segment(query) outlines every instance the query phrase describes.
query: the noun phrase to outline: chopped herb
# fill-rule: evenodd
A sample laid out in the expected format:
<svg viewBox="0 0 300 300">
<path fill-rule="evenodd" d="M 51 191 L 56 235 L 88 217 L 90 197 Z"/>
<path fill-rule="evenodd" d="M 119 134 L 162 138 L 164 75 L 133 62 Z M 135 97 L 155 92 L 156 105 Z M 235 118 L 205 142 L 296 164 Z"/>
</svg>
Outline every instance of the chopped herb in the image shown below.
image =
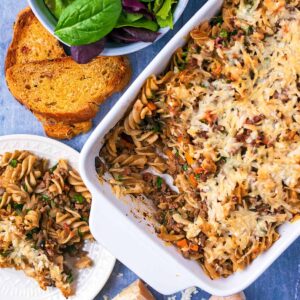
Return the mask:
<svg viewBox="0 0 300 300">
<path fill-rule="evenodd" d="M 27 240 L 28 239 L 32 239 L 33 238 L 33 234 L 35 234 L 39 232 L 41 230 L 39 228 L 35 228 L 31 230 L 26 233 Z"/>
<path fill-rule="evenodd" d="M 253 34 L 254 30 L 253 26 L 249 25 L 251 26 L 248 26 L 246 30 L 245 30 L 247 35 L 249 35 Z"/>
<path fill-rule="evenodd" d="M 83 238 L 81 237 L 83 237 L 83 232 L 80 231 L 80 228 L 78 228 L 78 233 L 79 237 Z"/>
<path fill-rule="evenodd" d="M 186 164 L 184 164 L 182 168 L 183 168 L 184 171 L 187 171 L 188 169 L 188 165 Z"/>
<path fill-rule="evenodd" d="M 252 7 L 254 4 L 254 0 L 246 0 L 245 3 L 250 7 Z"/>
<path fill-rule="evenodd" d="M 41 198 L 46 201 L 50 201 L 50 197 L 44 194 L 43 195 L 42 193 Z"/>
<path fill-rule="evenodd" d="M 2 251 L 1 250 L 0 255 L 4 257 L 10 256 L 8 255 L 12 253 L 12 250 L 7 250 L 6 251 Z"/>
<path fill-rule="evenodd" d="M 182 71 L 186 68 L 186 65 L 184 64 L 179 64 L 178 67 L 179 70 Z"/>
<path fill-rule="evenodd" d="M 203 88 L 207 88 L 205 84 L 203 83 L 202 83 L 199 85 Z"/>
<path fill-rule="evenodd" d="M 157 122 L 156 121 L 153 125 L 153 131 L 157 133 L 160 132 L 161 132 L 161 123 Z"/>
<path fill-rule="evenodd" d="M 237 35 L 238 31 L 239 30 L 235 29 L 229 34 L 232 36 Z"/>
<path fill-rule="evenodd" d="M 160 217 L 161 223 L 162 225 L 166 225 L 168 220 L 167 221 L 166 214 L 167 216 L 167 211 L 161 211 L 160 213 Z"/>
<path fill-rule="evenodd" d="M 210 20 L 210 25 L 212 26 L 217 25 L 221 25 L 223 23 L 223 19 L 221 15 L 216 17 L 215 17 Z"/>
<path fill-rule="evenodd" d="M 28 192 L 28 189 L 26 184 L 23 184 L 23 188 L 25 192 Z"/>
<path fill-rule="evenodd" d="M 9 165 L 13 167 L 13 168 L 17 168 L 16 167 L 18 163 L 19 162 L 15 159 L 12 159 L 9 163 Z"/>
<path fill-rule="evenodd" d="M 32 233 L 31 232 L 27 232 L 26 234 L 26 238 L 30 240 L 32 239 Z"/>
<path fill-rule="evenodd" d="M 116 174 L 116 179 L 117 181 L 121 181 L 123 178 L 123 176 L 119 174 L 117 176 Z"/>
<path fill-rule="evenodd" d="M 198 181 L 200 178 L 200 174 L 196 174 L 195 177 Z"/>
<path fill-rule="evenodd" d="M 13 208 L 19 215 L 21 213 L 24 205 L 22 204 L 17 203 L 13 203 Z"/>
<path fill-rule="evenodd" d="M 229 46 L 228 45 L 228 42 L 225 40 L 222 41 L 222 46 L 225 47 Z"/>
<path fill-rule="evenodd" d="M 55 165 L 49 169 L 49 172 L 52 173 L 57 169 L 58 164 Z"/>
<path fill-rule="evenodd" d="M 68 253 L 75 253 L 76 251 L 76 247 L 73 245 L 69 245 L 65 248 Z"/>
<path fill-rule="evenodd" d="M 177 148 L 175 151 L 175 154 L 178 158 L 179 154 L 179 150 Z"/>
<path fill-rule="evenodd" d="M 81 217 L 81 220 L 87 222 L 89 221 L 87 217 Z"/>
<path fill-rule="evenodd" d="M 72 283 L 74 280 L 72 273 L 70 272 L 67 276 L 67 281 L 68 283 Z"/>
<path fill-rule="evenodd" d="M 82 195 L 78 194 L 77 194 L 73 196 L 73 201 L 78 203 L 81 204 L 84 202 L 84 197 Z"/>
<path fill-rule="evenodd" d="M 226 29 L 222 28 L 219 34 L 219 37 L 223 38 L 227 38 L 228 37 L 228 33 Z"/>
<path fill-rule="evenodd" d="M 188 56 L 188 52 L 187 51 L 183 51 L 182 54 L 182 58 L 186 60 L 187 56 Z"/>
<path fill-rule="evenodd" d="M 156 182 L 157 188 L 160 189 L 161 189 L 163 181 L 163 180 L 161 177 L 157 177 Z"/>
</svg>

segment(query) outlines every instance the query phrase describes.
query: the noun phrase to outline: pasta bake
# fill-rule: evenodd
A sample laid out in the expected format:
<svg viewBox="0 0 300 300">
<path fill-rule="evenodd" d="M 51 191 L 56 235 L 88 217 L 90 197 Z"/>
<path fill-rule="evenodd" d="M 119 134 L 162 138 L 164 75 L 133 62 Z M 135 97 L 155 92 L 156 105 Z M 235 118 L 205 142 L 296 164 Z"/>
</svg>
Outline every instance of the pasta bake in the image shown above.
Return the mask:
<svg viewBox="0 0 300 300">
<path fill-rule="evenodd" d="M 228 276 L 244 268 L 255 258 L 266 250 L 279 238 L 278 227 L 286 221 L 295 221 L 300 215 L 300 110 L 299 102 L 300 89 L 300 4 L 298 0 L 225 0 L 220 15 L 200 25 L 191 32 L 187 44 L 175 53 L 169 66 L 165 73 L 148 79 L 130 111 L 125 116 L 107 135 L 96 164 L 97 171 L 101 177 L 109 181 L 117 195 L 144 196 L 156 206 L 155 217 L 159 224 L 156 229 L 159 237 L 177 247 L 184 257 L 197 261 L 212 279 Z M 112 176 L 107 179 L 107 172 Z"/>
<path fill-rule="evenodd" d="M 61 290 L 64 296 L 68 297 L 73 294 L 72 282 L 73 278 L 72 269 L 66 259 L 67 255 L 73 257 L 75 268 L 85 268 L 91 266 L 92 262 L 83 250 L 84 240 L 93 239 L 89 229 L 88 221 L 91 202 L 91 196 L 77 172 L 69 166 L 65 160 L 60 160 L 57 165 L 50 168 L 48 161 L 27 151 L 16 151 L 12 153 L 6 153 L 0 156 L 0 268 L 10 267 L 22 270 L 28 275 L 36 279 L 41 288 L 45 289 L 49 286 L 55 286 Z"/>
</svg>

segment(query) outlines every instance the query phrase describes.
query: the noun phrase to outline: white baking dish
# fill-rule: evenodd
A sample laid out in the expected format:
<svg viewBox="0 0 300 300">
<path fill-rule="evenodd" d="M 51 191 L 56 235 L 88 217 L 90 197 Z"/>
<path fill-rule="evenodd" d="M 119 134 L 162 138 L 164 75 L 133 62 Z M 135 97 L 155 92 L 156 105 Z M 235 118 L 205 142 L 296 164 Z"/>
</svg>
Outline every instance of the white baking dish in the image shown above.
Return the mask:
<svg viewBox="0 0 300 300">
<path fill-rule="evenodd" d="M 96 239 L 101 243 L 121 261 L 130 268 L 155 289 L 164 294 L 170 294 L 191 286 L 196 286 L 212 294 L 226 296 L 243 290 L 259 277 L 286 249 L 300 234 L 300 222 L 284 225 L 280 228 L 281 238 L 265 253 L 261 255 L 246 269 L 227 278 L 213 281 L 208 278 L 197 263 L 183 258 L 174 247 L 168 247 L 148 229 L 146 222 L 142 222 L 133 215 L 130 211 L 137 208 L 138 202 L 129 201 L 125 202 L 116 198 L 112 192 L 109 186 L 99 184 L 95 170 L 94 161 L 102 145 L 104 136 L 122 117 L 135 98 L 146 79 L 153 74 L 158 74 L 164 70 L 173 52 L 185 43 L 187 34 L 196 26 L 203 21 L 209 19 L 217 13 L 222 4 L 222 0 L 209 0 L 196 14 L 164 48 L 124 94 L 119 101 L 96 129 L 83 148 L 80 159 L 80 170 L 83 178 L 93 195 L 93 204 L 91 214 L 91 230 Z"/>
</svg>

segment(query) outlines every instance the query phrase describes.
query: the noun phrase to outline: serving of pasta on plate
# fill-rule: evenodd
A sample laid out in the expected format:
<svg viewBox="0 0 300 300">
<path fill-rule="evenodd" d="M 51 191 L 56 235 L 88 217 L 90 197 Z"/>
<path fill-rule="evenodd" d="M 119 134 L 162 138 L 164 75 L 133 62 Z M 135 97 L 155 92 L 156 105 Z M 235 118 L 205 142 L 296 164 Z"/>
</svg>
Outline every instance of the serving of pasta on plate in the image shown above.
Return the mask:
<svg viewBox="0 0 300 300">
<path fill-rule="evenodd" d="M 91 196 L 76 170 L 71 167 L 66 160 L 61 160 L 54 166 L 49 166 L 49 161 L 25 150 L 0 154 L 0 268 L 13 268 L 24 271 L 27 275 L 34 278 L 39 284 L 41 288 L 45 289 L 50 286 L 56 286 L 66 298 L 74 293 L 72 268 L 82 269 L 92 266 L 92 261 L 83 250 L 84 241 L 93 239 L 89 229 L 88 221 L 91 204 Z M 73 258 L 72 264 L 67 258 Z"/>
<path fill-rule="evenodd" d="M 108 181 L 117 195 L 146 196 L 156 207 L 155 217 L 159 224 L 156 229 L 158 236 L 165 241 L 177 247 L 184 257 L 198 261 L 210 278 L 215 279 L 228 276 L 244 268 L 259 255 L 269 248 L 279 238 L 278 227 L 287 221 L 296 221 L 300 215 L 300 108 L 299 104 L 300 90 L 300 2 L 296 0 L 231 0 L 225 0 L 220 15 L 200 25 L 191 32 L 187 44 L 175 53 L 165 73 L 148 79 L 131 109 L 106 136 L 96 167 L 99 177 Z M 173 184 L 165 181 L 166 174 L 172 178 Z M 112 176 L 106 180 L 107 172 Z"/>
</svg>

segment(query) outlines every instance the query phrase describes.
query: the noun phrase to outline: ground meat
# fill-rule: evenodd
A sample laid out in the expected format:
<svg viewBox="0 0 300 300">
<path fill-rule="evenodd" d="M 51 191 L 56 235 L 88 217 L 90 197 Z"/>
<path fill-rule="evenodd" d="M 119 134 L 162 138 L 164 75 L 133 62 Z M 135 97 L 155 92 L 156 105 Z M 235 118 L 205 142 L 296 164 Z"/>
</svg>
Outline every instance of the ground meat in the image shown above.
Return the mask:
<svg viewBox="0 0 300 300">
<path fill-rule="evenodd" d="M 202 218 L 207 219 L 208 215 L 208 208 L 206 202 L 202 201 L 199 203 L 198 201 L 199 208 L 200 206 L 199 210 L 199 214 Z"/>
<path fill-rule="evenodd" d="M 255 116 L 251 119 L 247 118 L 245 123 L 248 124 L 256 124 L 263 120 L 265 117 L 265 115 L 261 114 L 256 116 Z"/>
<path fill-rule="evenodd" d="M 201 231 L 198 237 L 200 242 L 200 244 L 203 248 L 204 247 L 207 239 L 207 236 L 202 232 Z"/>
<path fill-rule="evenodd" d="M 236 135 L 236 140 L 239 142 L 244 142 L 242 143 L 246 142 L 247 138 L 250 136 L 251 132 L 251 130 L 247 129 L 242 129 L 244 130 L 240 133 Z"/>
<path fill-rule="evenodd" d="M 169 174 L 173 175 L 176 174 L 177 170 L 178 172 L 176 161 L 174 160 L 170 159 L 167 161 L 168 169 Z"/>
</svg>

